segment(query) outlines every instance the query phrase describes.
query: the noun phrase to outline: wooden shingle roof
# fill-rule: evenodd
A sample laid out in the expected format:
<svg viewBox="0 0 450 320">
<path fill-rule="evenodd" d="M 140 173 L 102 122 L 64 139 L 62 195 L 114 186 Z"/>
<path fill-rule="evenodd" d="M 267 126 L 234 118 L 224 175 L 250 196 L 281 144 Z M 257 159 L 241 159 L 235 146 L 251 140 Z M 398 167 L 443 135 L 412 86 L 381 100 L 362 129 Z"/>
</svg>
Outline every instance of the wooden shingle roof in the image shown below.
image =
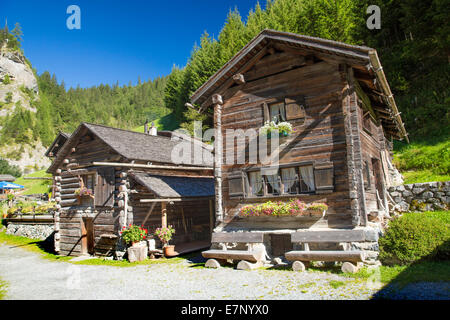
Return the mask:
<svg viewBox="0 0 450 320">
<path fill-rule="evenodd" d="M 47 172 L 53 172 L 61 163 L 71 148 L 75 146 L 80 137 L 88 132 L 90 132 L 106 144 L 118 154 L 130 162 L 134 160 L 141 161 L 161 163 L 176 164 L 172 158 L 172 149 L 181 142 L 166 136 L 153 136 L 148 134 L 121 129 L 100 125 L 82 122 L 64 145 Z M 192 161 L 189 165 L 201 167 L 212 166 L 212 159 L 206 163 L 198 164 Z M 211 149 L 200 141 L 194 141 L 204 150 L 211 151 Z"/>
<path fill-rule="evenodd" d="M 282 46 L 301 51 L 305 54 L 314 54 L 320 58 L 340 63 L 344 63 L 355 69 L 361 76 L 362 85 L 373 102 L 379 105 L 385 115 L 381 120 L 383 127 L 395 137 L 408 139 L 402 120 L 375 49 L 369 47 L 352 45 L 340 42 L 297 34 L 266 29 L 261 32 L 246 45 L 193 93 L 191 97 L 191 103 L 199 105 L 201 111 L 208 107 L 212 102 L 212 94 L 222 94 L 233 82 L 233 76 L 242 70 L 248 68 L 263 56 L 265 49 L 275 46 Z"/>
<path fill-rule="evenodd" d="M 215 195 L 214 184 L 214 178 L 192 177 L 163 176 L 146 173 L 133 173 L 132 175 L 138 183 L 142 185 L 159 197 L 164 198 L 202 197 L 209 197 Z"/>
</svg>

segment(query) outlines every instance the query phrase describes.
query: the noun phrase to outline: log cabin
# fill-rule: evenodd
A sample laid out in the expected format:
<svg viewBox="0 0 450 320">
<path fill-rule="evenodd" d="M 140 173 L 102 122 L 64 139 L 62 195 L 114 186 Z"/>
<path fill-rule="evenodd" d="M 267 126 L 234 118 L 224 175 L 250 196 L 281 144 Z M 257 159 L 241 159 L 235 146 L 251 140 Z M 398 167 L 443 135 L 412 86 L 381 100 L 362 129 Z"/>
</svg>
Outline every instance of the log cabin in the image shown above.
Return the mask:
<svg viewBox="0 0 450 320">
<path fill-rule="evenodd" d="M 89 254 L 107 256 L 123 254 L 125 250 L 124 244 L 120 241 L 120 230 L 130 224 L 141 225 L 148 229 L 150 235 L 158 227 L 172 225 L 177 232 L 171 242 L 179 254 L 192 250 L 208 247 L 211 231 L 214 226 L 214 186 L 212 162 L 208 165 L 207 161 L 197 165 L 188 165 L 172 160 L 172 152 L 177 145 L 182 142 L 192 146 L 196 145 L 208 155 L 213 149 L 198 141 L 179 136 L 175 136 L 170 132 L 158 132 L 146 130 L 142 133 L 119 129 L 88 123 L 81 123 L 77 129 L 62 143 L 63 136 L 58 135 L 48 154 L 52 153 L 53 162 L 47 171 L 53 174 L 55 182 L 54 198 L 57 203 L 57 212 L 55 216 L 55 251 L 62 255 L 71 255 L 75 256 Z M 85 194 L 79 194 L 82 187 L 90 191 Z M 56 144 L 60 146 L 58 150 L 53 150 Z"/>
<path fill-rule="evenodd" d="M 251 41 L 190 96 L 190 105 L 195 105 L 200 113 L 213 109 L 214 127 L 217 131 L 214 169 L 216 194 L 215 199 L 216 233 L 249 231 L 265 233 L 264 242 L 268 256 L 281 256 L 293 247 L 289 235 L 297 230 L 346 230 L 378 228 L 383 217 L 388 214 L 386 189 L 392 183 L 389 173 L 392 167 L 391 159 L 392 139 L 408 139 L 404 126 L 375 49 L 273 30 L 264 30 Z M 239 217 L 239 209 L 246 205 L 275 201 L 285 202 L 292 198 L 308 203 L 325 203 L 329 206 L 325 217 L 308 218 L 272 217 L 265 219 L 244 219 Z M 261 162 L 251 163 L 248 158 L 252 138 L 246 139 L 246 132 L 251 129 L 258 131 L 268 121 L 285 121 L 290 123 L 295 131 L 288 136 L 279 138 L 278 162 L 275 167 L 266 167 Z M 245 163 L 223 161 L 230 148 L 236 153 L 235 136 L 226 135 L 227 130 L 240 130 L 245 140 Z M 365 237 L 372 240 L 378 237 Z"/>
</svg>

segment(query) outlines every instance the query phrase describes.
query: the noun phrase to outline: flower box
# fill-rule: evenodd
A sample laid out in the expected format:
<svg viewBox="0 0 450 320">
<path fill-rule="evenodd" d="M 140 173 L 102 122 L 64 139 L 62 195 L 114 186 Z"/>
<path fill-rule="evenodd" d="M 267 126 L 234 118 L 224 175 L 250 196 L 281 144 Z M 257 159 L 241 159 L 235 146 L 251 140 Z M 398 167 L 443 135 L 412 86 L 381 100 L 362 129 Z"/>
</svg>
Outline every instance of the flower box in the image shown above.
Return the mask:
<svg viewBox="0 0 450 320">
<path fill-rule="evenodd" d="M 275 218 L 290 217 L 294 218 L 305 217 L 317 217 L 319 218 L 325 216 L 328 206 L 322 203 L 313 203 L 308 205 L 297 199 L 291 199 L 287 204 L 280 201 L 276 202 L 269 201 L 258 205 L 246 205 L 241 208 L 238 215 L 240 218 L 257 217 L 266 217 Z"/>
</svg>

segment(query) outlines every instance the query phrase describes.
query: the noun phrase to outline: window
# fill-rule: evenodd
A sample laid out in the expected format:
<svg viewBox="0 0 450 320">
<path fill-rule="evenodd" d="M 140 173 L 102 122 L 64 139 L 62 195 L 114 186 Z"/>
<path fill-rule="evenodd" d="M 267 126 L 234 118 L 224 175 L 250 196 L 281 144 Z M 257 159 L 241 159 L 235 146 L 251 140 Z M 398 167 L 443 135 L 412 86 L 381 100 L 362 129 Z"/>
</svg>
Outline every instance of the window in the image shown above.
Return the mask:
<svg viewBox="0 0 450 320">
<path fill-rule="evenodd" d="M 300 177 L 300 193 L 313 192 L 315 191 L 315 182 L 313 166 L 311 165 L 307 165 L 309 166 L 303 166 L 299 167 Z"/>
<path fill-rule="evenodd" d="M 85 187 L 89 189 L 93 192 L 94 192 L 94 188 L 95 182 L 94 184 L 95 179 L 95 175 L 93 174 L 87 174 L 89 175 L 85 175 L 81 178 L 83 178 L 83 183 Z"/>
<path fill-rule="evenodd" d="M 369 189 L 370 187 L 370 171 L 369 164 L 367 160 L 365 160 L 364 163 L 363 178 L 364 182 L 364 186 L 365 190 Z"/>
<path fill-rule="evenodd" d="M 92 195 L 94 194 L 95 182 L 95 174 L 88 174 L 81 176 L 80 183 L 80 189 L 86 188 L 89 189 Z M 80 203 L 79 204 L 83 206 L 92 206 L 94 205 L 94 201 L 93 197 L 85 195 L 86 196 L 82 196 L 79 198 Z"/>
<path fill-rule="evenodd" d="M 293 121 L 297 123 L 305 120 L 306 113 L 305 112 L 305 96 L 295 96 L 297 97 L 287 98 L 283 99 L 271 104 L 263 103 L 264 122 L 270 121 L 274 121 L 275 123 L 287 121 Z"/>
<path fill-rule="evenodd" d="M 372 134 L 372 130 L 371 123 L 372 122 L 371 117 L 369 112 L 368 112 L 362 116 L 362 126 L 365 131 L 370 134 Z"/>
<path fill-rule="evenodd" d="M 312 164 L 307 166 L 281 168 L 276 173 L 266 174 L 261 174 L 261 171 L 252 171 L 248 173 L 249 187 L 249 191 L 248 196 L 253 197 L 262 196 L 279 195 L 298 194 L 311 193 L 315 191 L 315 181 L 313 168 Z"/>
<path fill-rule="evenodd" d="M 270 120 L 275 122 L 276 123 L 282 122 L 286 121 L 286 114 L 284 102 L 280 103 L 271 104 L 269 107 L 270 111 Z"/>
<path fill-rule="evenodd" d="M 249 172 L 249 176 L 250 194 L 253 196 L 261 196 L 264 194 L 263 187 L 263 180 L 260 171 L 256 171 L 252 172 Z"/>
</svg>

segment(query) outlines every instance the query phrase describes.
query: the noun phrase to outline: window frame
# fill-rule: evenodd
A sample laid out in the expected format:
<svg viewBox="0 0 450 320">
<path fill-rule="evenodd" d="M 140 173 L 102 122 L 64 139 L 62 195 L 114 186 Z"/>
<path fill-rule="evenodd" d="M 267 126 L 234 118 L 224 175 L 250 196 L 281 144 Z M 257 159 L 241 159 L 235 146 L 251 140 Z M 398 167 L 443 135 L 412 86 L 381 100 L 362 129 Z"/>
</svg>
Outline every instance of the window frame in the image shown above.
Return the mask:
<svg viewBox="0 0 450 320">
<path fill-rule="evenodd" d="M 264 168 L 255 168 L 249 169 L 244 171 L 244 175 L 248 184 L 246 187 L 247 192 L 244 193 L 244 197 L 249 199 L 256 198 L 268 198 L 288 196 L 305 195 L 310 195 L 315 194 L 316 190 L 315 183 L 315 178 L 313 174 L 314 184 L 314 189 L 312 190 L 303 191 L 300 184 L 302 180 L 300 172 L 300 167 L 311 166 L 314 173 L 314 166 L 312 162 L 303 163 L 295 163 L 280 165 L 277 170 L 276 174 L 280 192 L 269 192 L 269 188 L 275 191 L 275 188 L 270 185 L 268 178 L 267 179 L 268 174 L 260 174 L 262 182 L 262 190 L 261 194 L 257 195 L 253 194 L 251 186 L 249 182 L 250 180 L 250 175 L 256 171 L 260 171 Z M 293 167 L 295 170 L 295 175 L 296 179 L 293 186 L 289 189 L 295 188 L 297 190 L 296 193 L 289 192 L 285 192 L 284 184 L 281 173 L 283 169 L 288 169 Z M 303 182 L 307 188 L 307 184 Z"/>
</svg>

